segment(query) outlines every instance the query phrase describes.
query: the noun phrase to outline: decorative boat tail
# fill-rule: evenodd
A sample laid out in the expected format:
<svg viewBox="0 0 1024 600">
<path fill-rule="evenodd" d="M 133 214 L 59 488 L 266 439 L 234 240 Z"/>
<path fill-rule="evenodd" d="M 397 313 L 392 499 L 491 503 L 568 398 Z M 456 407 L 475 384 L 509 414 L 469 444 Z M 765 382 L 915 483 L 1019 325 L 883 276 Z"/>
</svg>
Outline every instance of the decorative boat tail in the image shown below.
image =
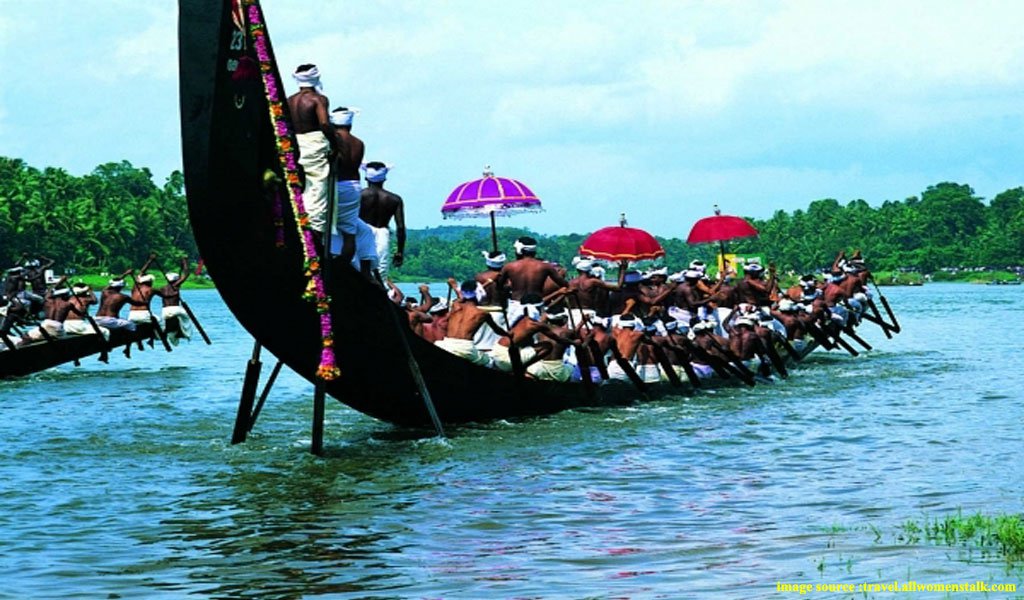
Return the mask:
<svg viewBox="0 0 1024 600">
<path fill-rule="evenodd" d="M 289 123 L 287 102 L 257 0 L 180 0 L 180 87 L 184 170 L 191 221 L 201 254 L 227 306 L 256 341 L 301 376 L 316 384 L 329 354 L 326 367 L 338 366 L 338 377 L 322 382 L 330 395 L 360 412 L 397 425 L 430 427 L 432 420 L 414 374 L 417 366 L 442 422 L 457 423 L 549 414 L 576 407 L 634 403 L 641 395 L 631 382 L 610 381 L 598 386 L 527 379 L 469 363 L 423 340 L 408 327 L 405 315 L 380 290 L 347 265 L 332 269 L 324 287 L 331 300 L 319 306 L 303 297 L 317 292 L 307 267 L 316 275 L 317 260 L 309 255 L 308 233 L 294 223 L 303 217 L 294 189 L 301 190 L 292 174 L 298 150 Z M 680 392 L 668 384 L 647 385 L 648 397 Z M 329 322 L 334 330 L 321 330 Z"/>
</svg>

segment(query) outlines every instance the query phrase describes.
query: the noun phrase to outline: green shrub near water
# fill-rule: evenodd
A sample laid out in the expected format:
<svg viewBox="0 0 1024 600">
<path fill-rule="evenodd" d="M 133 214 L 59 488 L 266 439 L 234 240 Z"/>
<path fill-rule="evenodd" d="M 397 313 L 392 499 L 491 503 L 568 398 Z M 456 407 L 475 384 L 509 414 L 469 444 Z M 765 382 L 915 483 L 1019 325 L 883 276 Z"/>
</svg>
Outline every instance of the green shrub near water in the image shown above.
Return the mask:
<svg viewBox="0 0 1024 600">
<path fill-rule="evenodd" d="M 1012 563 L 1024 562 L 1024 518 L 1020 515 L 999 514 L 993 517 L 979 513 L 966 517 L 959 511 L 954 515 L 932 519 L 926 517 L 922 524 L 910 519 L 902 525 L 902 542 L 915 543 L 921 539 L 950 546 L 965 546 L 972 549 L 977 549 L 984 553 L 996 553 Z"/>
</svg>

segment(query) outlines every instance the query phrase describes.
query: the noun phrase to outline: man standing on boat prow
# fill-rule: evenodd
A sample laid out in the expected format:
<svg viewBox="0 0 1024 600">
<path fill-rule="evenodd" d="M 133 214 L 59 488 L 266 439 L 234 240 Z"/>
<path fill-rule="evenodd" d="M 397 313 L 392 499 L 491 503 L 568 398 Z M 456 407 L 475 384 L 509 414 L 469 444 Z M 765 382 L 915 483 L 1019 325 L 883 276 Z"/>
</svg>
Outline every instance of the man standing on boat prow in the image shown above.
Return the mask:
<svg viewBox="0 0 1024 600">
<path fill-rule="evenodd" d="M 301 90 L 287 99 L 300 153 L 299 162 L 305 174 L 305 184 L 303 199 L 315 240 L 322 249 L 322 234 L 326 227 L 330 165 L 330 159 L 335 147 L 333 134 L 328 117 L 329 100 L 322 92 L 319 70 L 312 64 L 304 64 L 299 66 L 292 75 Z"/>
<path fill-rule="evenodd" d="M 517 260 L 507 264 L 501 269 L 496 286 L 500 293 L 507 289 L 509 299 L 509 312 L 518 312 L 520 300 L 526 295 L 533 294 L 543 297 L 545 283 L 549 278 L 562 288 L 568 287 L 568 283 L 554 265 L 536 258 L 537 242 L 533 237 L 520 237 L 514 243 Z"/>
<path fill-rule="evenodd" d="M 362 190 L 359 216 L 373 231 L 378 262 L 378 271 L 382 279 L 387 279 L 390 263 L 399 268 L 403 264 L 406 235 L 404 216 L 404 206 L 402 198 L 383 187 L 390 167 L 384 163 L 377 161 L 366 163 L 364 171 L 368 187 Z M 390 222 L 393 217 L 395 221 L 397 244 L 397 250 L 392 259 L 389 255 L 390 251 Z"/>
<path fill-rule="evenodd" d="M 361 207 L 361 177 L 359 171 L 365 151 L 364 143 L 351 133 L 352 123 L 356 110 L 341 106 L 330 113 L 330 121 L 334 128 L 334 143 L 336 150 L 334 162 L 336 182 L 336 204 L 335 219 L 336 231 L 342 236 L 341 253 L 341 263 L 349 263 L 356 254 L 356 237 L 359 227 L 359 218 Z"/>
</svg>

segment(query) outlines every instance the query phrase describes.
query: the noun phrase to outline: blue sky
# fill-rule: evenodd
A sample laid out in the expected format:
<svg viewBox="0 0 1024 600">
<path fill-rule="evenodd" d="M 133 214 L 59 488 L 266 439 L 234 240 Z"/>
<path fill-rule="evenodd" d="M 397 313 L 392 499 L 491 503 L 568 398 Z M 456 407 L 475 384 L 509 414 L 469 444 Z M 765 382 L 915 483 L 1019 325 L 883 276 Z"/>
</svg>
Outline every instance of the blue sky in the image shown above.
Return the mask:
<svg viewBox="0 0 1024 600">
<path fill-rule="evenodd" d="M 264 0 L 270 33 L 284 73 L 303 61 L 318 63 L 331 104 L 360 107 L 353 131 L 367 143 L 367 159 L 394 163 L 388 186 L 406 199 L 409 227 L 441 226 L 440 205 L 456 184 L 478 177 L 485 164 L 534 188 L 547 212 L 511 217 L 501 222 L 547 233 L 588 232 L 613 223 L 625 211 L 631 224 L 661 235 L 681 237 L 717 203 L 728 213 L 767 218 L 776 210 L 794 210 L 820 198 L 863 199 L 874 205 L 915 195 L 941 180 L 969 184 L 986 199 L 1024 182 L 1024 3 L 1012 1 L 606 2 L 601 0 L 544 2 Z M 102 162 L 124 160 L 152 169 L 158 183 L 181 164 L 178 132 L 176 2 L 166 0 L 3 0 L 0 18 L 0 155 L 20 157 L 37 167 L 56 166 L 81 175 Z"/>
</svg>

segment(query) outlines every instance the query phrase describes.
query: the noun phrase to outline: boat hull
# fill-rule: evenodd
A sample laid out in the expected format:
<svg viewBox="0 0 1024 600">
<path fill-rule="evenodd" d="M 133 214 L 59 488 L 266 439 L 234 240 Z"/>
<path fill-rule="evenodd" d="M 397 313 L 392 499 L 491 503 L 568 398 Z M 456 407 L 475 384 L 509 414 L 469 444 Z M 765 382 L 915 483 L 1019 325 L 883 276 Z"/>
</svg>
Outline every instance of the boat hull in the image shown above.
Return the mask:
<svg viewBox="0 0 1024 600">
<path fill-rule="evenodd" d="M 265 173 L 281 173 L 262 80 L 248 77 L 237 65 L 256 58 L 251 46 L 238 43 L 244 36 L 230 0 L 180 0 L 180 83 L 184 172 L 191 222 L 202 257 L 227 306 L 255 340 L 302 377 L 315 382 L 321 347 L 320 324 L 314 306 L 302 298 L 306 283 L 299 234 L 288 202 L 283 202 L 284 231 L 277 230 L 274 195 L 263 188 Z M 690 386 L 650 385 L 644 395 L 629 382 L 612 381 L 599 386 L 528 379 L 474 365 L 426 342 L 409 329 L 405 316 L 382 291 L 346 264 L 332 269 L 328 285 L 334 329 L 334 347 L 341 376 L 325 384 L 327 393 L 354 409 L 387 422 L 409 426 L 430 426 L 431 420 L 410 365 L 407 346 L 422 375 L 441 421 L 456 423 L 545 415 L 577 407 L 628 404 L 640 398 L 687 392 Z"/>
</svg>

